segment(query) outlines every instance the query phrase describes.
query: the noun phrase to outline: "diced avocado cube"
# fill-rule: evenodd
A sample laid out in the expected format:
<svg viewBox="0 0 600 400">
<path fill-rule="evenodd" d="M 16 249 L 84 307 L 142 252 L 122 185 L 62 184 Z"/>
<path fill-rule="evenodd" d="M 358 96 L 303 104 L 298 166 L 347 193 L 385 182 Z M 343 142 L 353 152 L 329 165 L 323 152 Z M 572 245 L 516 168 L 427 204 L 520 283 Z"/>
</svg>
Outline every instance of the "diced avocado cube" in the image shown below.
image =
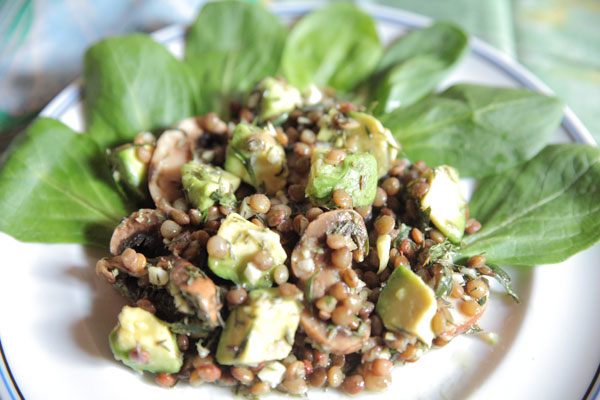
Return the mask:
<svg viewBox="0 0 600 400">
<path fill-rule="evenodd" d="M 216 354 L 216 358 L 219 363 L 225 365 L 254 365 L 267 361 L 280 360 L 288 356 L 292 348 L 295 333 L 298 327 L 300 316 L 301 306 L 298 301 L 280 296 L 278 289 L 259 289 L 249 292 L 249 299 L 246 304 L 233 309 L 228 318 L 224 329 L 220 337 Z"/>
<path fill-rule="evenodd" d="M 357 140 L 348 140 L 349 145 L 347 147 L 351 150 L 361 152 L 369 152 L 376 158 L 378 165 L 378 179 L 387 174 L 391 166 L 392 161 L 397 158 L 400 149 L 400 145 L 392 135 L 389 129 L 383 127 L 380 121 L 371 115 L 365 113 L 352 111 L 347 116 L 357 121 L 361 126 L 347 131 L 347 137 L 350 138 L 355 135 L 358 136 Z"/>
<path fill-rule="evenodd" d="M 137 153 L 139 148 L 144 148 L 151 153 L 153 149 L 152 145 L 148 144 L 139 145 L 133 144 L 125 144 L 107 152 L 108 161 L 112 171 L 114 179 L 124 192 L 138 200 L 142 201 L 150 199 L 147 176 L 148 168 L 148 164 L 143 162 L 138 158 Z"/>
<path fill-rule="evenodd" d="M 288 113 L 296 108 L 301 106 L 303 101 L 300 91 L 296 88 L 283 80 L 272 77 L 266 77 L 257 85 L 257 89 L 262 93 L 259 106 L 259 117 L 264 121 L 274 117 Z"/>
<path fill-rule="evenodd" d="M 437 304 L 434 292 L 422 279 L 408 268 L 400 265 L 391 274 L 386 285 L 381 292 L 376 305 L 376 312 L 381 318 L 386 328 L 393 331 L 405 331 L 416 336 L 424 343 L 429 346 L 434 338 L 434 334 L 431 327 L 431 322 L 437 310 Z"/>
<path fill-rule="evenodd" d="M 285 151 L 283 147 L 275 138 L 276 134 L 275 130 L 271 124 L 262 129 L 247 123 L 239 123 L 235 129 L 232 137 L 227 148 L 225 166 L 226 170 L 239 177 L 245 182 L 253 186 L 259 191 L 263 191 L 269 194 L 274 194 L 279 190 L 285 188 L 288 172 Z"/>
<path fill-rule="evenodd" d="M 286 371 L 286 367 L 281 363 L 277 361 L 272 361 L 265 365 L 260 371 L 257 375 L 259 379 L 263 382 L 267 383 L 271 388 L 275 388 L 282 382 Z"/>
<path fill-rule="evenodd" d="M 238 188 L 241 182 L 240 178 L 216 166 L 206 164 L 196 161 L 192 161 L 185 164 L 182 168 L 182 183 L 184 191 L 188 200 L 193 207 L 203 211 L 214 205 L 217 202 L 223 205 L 234 206 L 236 201 L 234 193 Z"/>
<path fill-rule="evenodd" d="M 466 222 L 466 202 L 461 192 L 459 182 L 459 178 L 457 170 L 448 166 L 440 166 L 433 169 L 428 177 L 429 189 L 421 200 L 421 209 L 429 213 L 430 220 L 439 230 L 447 236 L 449 240 L 456 244 L 460 243 L 463 236 Z"/>
<path fill-rule="evenodd" d="M 124 306 L 118 317 L 118 323 L 109 336 L 109 344 L 115 358 L 131 368 L 139 371 L 175 373 L 181 369 L 183 362 L 183 357 L 178 347 L 175 335 L 171 332 L 167 324 L 158 319 L 151 313 L 140 308 Z"/>
<path fill-rule="evenodd" d="M 276 266 L 284 263 L 287 257 L 286 253 L 281 244 L 279 235 L 267 228 L 261 228 L 235 213 L 230 213 L 220 225 L 217 235 L 226 240 L 230 245 L 229 255 L 223 258 L 216 258 L 209 255 L 208 262 L 209 267 L 216 275 L 242 285 L 249 289 L 272 287 L 272 271 Z M 262 250 L 268 251 L 273 259 L 273 267 L 269 270 L 263 272 L 252 263 L 253 255 Z"/>
<path fill-rule="evenodd" d="M 358 153 L 346 152 L 345 158 L 337 164 L 330 163 L 326 159 L 327 151 L 315 151 L 311 159 L 311 167 L 306 191 L 306 195 L 314 205 L 319 206 L 334 207 L 333 192 L 339 189 L 343 189 L 352 197 L 353 207 L 359 207 L 371 205 L 376 195 L 377 183 L 377 161 L 374 156 L 368 153 Z"/>
</svg>

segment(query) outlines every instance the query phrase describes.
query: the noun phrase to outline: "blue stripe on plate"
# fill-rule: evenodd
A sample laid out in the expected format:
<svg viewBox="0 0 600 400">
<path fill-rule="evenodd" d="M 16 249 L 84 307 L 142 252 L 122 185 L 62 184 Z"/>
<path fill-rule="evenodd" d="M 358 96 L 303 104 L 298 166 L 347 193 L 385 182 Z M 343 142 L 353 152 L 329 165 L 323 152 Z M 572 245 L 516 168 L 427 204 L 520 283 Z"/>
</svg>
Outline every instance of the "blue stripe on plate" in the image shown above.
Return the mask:
<svg viewBox="0 0 600 400">
<path fill-rule="evenodd" d="M 6 389 L 12 400 L 17 400 L 24 399 L 18 387 L 10 369 L 3 349 L 1 339 L 0 341 L 0 353 L 2 360 L 2 365 L 0 365 L 0 375 Z"/>
<path fill-rule="evenodd" d="M 529 89 L 549 94 L 554 94 L 551 90 L 528 70 L 497 49 L 478 39 L 473 38 L 470 45 L 474 54 L 484 59 L 499 68 L 520 84 Z M 394 24 L 398 24 L 411 29 L 417 28 L 430 24 L 432 19 L 408 12 L 375 5 L 370 5 L 363 8 L 379 21 Z M 52 101 L 43 109 L 40 115 L 58 118 L 81 97 L 81 81 L 75 81 L 66 88 Z M 562 125 L 575 141 L 593 145 L 597 144 L 589 132 L 570 108 L 566 107 Z M 316 3 L 281 3 L 272 5 L 270 10 L 281 17 L 299 17 L 319 7 Z M 166 43 L 177 40 L 182 40 L 185 33 L 185 28 L 181 26 L 171 26 L 153 33 L 152 37 L 159 42 Z M 590 400 L 596 399 L 600 393 L 600 365 L 587 389 L 583 399 Z M 12 380 L 18 394 L 20 395 L 16 382 Z M 2 353 L 6 367 L 9 372 L 8 364 Z M 7 385 L 6 377 L 2 374 L 2 378 Z M 10 394 L 15 399 L 14 394 Z"/>
</svg>

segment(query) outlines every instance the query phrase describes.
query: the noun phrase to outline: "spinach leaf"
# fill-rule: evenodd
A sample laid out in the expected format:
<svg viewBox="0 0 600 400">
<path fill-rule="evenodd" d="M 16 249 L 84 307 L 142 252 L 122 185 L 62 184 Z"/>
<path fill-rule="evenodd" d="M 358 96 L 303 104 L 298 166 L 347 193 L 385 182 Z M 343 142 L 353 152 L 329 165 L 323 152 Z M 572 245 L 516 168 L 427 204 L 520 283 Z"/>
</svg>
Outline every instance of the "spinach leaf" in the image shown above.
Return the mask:
<svg viewBox="0 0 600 400">
<path fill-rule="evenodd" d="M 369 16 L 352 5 L 340 3 L 332 5 L 307 15 L 300 20 L 293 28 L 288 37 L 282 58 L 282 72 L 289 82 L 304 91 L 312 82 L 319 87 L 329 86 L 342 92 L 348 92 L 367 77 L 374 70 L 382 51 L 373 20 Z"/>
<path fill-rule="evenodd" d="M 373 88 L 370 100 L 378 103 L 374 113 L 380 114 L 391 111 L 396 108 L 407 106 L 415 102 L 433 90 L 452 70 L 466 52 L 468 44 L 468 38 L 465 32 L 455 25 L 448 23 L 439 22 L 429 27 L 412 31 L 391 44 L 386 50 L 375 71 L 373 82 Z"/>
<path fill-rule="evenodd" d="M 529 159 L 544 147 L 559 125 L 562 117 L 562 105 L 556 98 L 522 89 L 501 88 L 468 84 L 460 84 L 451 87 L 440 94 L 430 96 L 411 106 L 397 109 L 383 116 L 381 121 L 399 141 L 408 157 L 414 160 L 423 160 L 432 165 L 448 164 L 459 169 L 461 176 L 480 177 L 489 176 Z"/>
<path fill-rule="evenodd" d="M 549 145 L 530 161 L 518 167 L 506 171 L 499 175 L 484 179 L 474 193 L 470 203 L 470 214 L 479 220 L 483 227 L 480 231 L 464 238 L 465 246 L 460 250 L 463 257 L 484 253 L 488 263 L 497 264 L 527 266 L 538 264 L 557 263 L 590 246 L 600 239 L 600 148 L 578 144 Z"/>
<path fill-rule="evenodd" d="M 233 1 L 226 1 L 205 4 L 189 31 L 185 49 L 185 60 L 191 67 L 202 88 L 201 94 L 200 113 L 214 111 L 226 118 L 229 111 L 229 100 L 247 94 L 258 81 L 266 76 L 275 75 L 279 67 L 281 55 L 285 43 L 286 31 L 278 18 L 260 7 L 251 4 Z"/>
<path fill-rule="evenodd" d="M 139 132 L 166 127 L 184 118 L 195 114 L 195 99 L 198 91 L 189 67 L 174 57 L 168 50 L 145 35 L 135 34 L 127 36 L 105 39 L 88 49 L 84 58 L 84 89 L 85 113 L 89 134 L 105 148 L 130 140 Z"/>
<path fill-rule="evenodd" d="M 0 171 L 0 230 L 20 240 L 36 242 L 72 242 L 106 247 L 114 228 L 130 210 L 124 199 L 120 195 L 107 167 L 104 155 L 94 140 L 87 135 L 76 133 L 58 121 L 48 118 L 39 118 L 17 139 L 9 151 L 5 163 Z"/>
</svg>

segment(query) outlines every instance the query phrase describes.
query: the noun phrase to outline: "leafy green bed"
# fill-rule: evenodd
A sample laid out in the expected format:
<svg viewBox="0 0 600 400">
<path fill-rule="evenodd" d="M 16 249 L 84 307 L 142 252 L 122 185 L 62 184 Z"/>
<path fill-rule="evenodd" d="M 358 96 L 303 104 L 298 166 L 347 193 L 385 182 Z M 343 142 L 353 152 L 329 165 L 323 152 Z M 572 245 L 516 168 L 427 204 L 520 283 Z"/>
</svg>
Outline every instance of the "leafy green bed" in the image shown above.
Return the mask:
<svg viewBox="0 0 600 400">
<path fill-rule="evenodd" d="M 448 164 L 457 167 L 463 177 L 481 178 L 471 200 L 470 214 L 482 222 L 484 229 L 466 238 L 461 253 L 463 257 L 484 252 L 489 263 L 528 265 L 559 262 L 595 243 L 600 237 L 600 148 L 578 144 L 546 145 L 562 119 L 562 105 L 557 99 L 530 91 L 465 84 L 456 85 L 440 93 L 432 92 L 452 70 L 469 48 L 465 33 L 451 24 L 440 23 L 409 33 L 383 49 L 371 17 L 351 5 L 337 4 L 304 16 L 289 32 L 275 16 L 255 5 L 228 1 L 206 4 L 189 30 L 183 62 L 175 58 L 169 51 L 146 35 L 136 34 L 102 40 L 87 51 L 84 62 L 84 89 L 86 133 L 81 135 L 54 119 L 38 118 L 11 146 L 0 172 L 0 230 L 20 240 L 39 242 L 72 242 L 106 247 L 114 226 L 136 206 L 118 191 L 104 160 L 104 149 L 129 141 L 140 131 L 162 129 L 184 118 L 212 111 L 227 119 L 229 101 L 242 100 L 262 77 L 279 74 L 303 90 L 311 84 L 335 89 L 338 95 L 371 108 L 402 144 L 406 157 L 433 165 Z"/>
</svg>

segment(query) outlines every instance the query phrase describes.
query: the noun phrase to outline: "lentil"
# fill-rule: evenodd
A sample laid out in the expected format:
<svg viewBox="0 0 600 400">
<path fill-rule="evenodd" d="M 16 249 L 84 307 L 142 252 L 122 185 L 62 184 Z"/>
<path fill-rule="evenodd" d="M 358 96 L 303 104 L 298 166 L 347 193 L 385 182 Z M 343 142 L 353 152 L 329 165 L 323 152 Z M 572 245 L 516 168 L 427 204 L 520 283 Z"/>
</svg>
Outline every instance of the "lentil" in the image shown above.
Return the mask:
<svg viewBox="0 0 600 400">
<path fill-rule="evenodd" d="M 226 240 L 219 236 L 215 235 L 210 238 L 207 243 L 207 251 L 210 256 L 216 258 L 221 259 L 227 256 L 229 251 L 229 244 Z"/>
</svg>

